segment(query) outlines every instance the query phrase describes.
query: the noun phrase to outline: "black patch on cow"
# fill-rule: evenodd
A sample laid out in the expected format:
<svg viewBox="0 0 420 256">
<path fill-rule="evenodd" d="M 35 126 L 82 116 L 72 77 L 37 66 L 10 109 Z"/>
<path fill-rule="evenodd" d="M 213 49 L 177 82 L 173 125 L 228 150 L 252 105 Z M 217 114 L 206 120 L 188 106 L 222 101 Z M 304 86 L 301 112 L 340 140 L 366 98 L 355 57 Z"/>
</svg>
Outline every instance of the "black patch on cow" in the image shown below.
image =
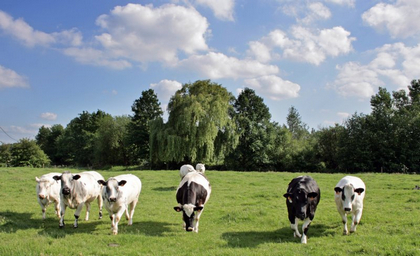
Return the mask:
<svg viewBox="0 0 420 256">
<path fill-rule="evenodd" d="M 206 200 L 208 191 L 201 185 L 192 181 L 189 185 L 187 180 L 177 191 L 176 198 L 178 203 L 183 206 L 189 204 L 195 205 L 194 211 L 201 211 Z M 193 212 L 189 217 L 184 210 L 177 207 L 173 207 L 177 211 L 183 210 L 183 218 L 186 225 L 186 231 L 192 231 L 192 227 L 195 213 Z"/>
<path fill-rule="evenodd" d="M 285 193 L 283 197 L 286 197 L 286 205 L 287 203 L 289 221 L 293 224 L 295 224 L 295 219 L 296 217 L 302 220 L 308 218 L 312 221 L 315 215 L 315 212 L 321 196 L 320 190 L 315 180 L 308 176 L 302 176 L 293 179 L 289 184 L 286 195 Z"/>
</svg>

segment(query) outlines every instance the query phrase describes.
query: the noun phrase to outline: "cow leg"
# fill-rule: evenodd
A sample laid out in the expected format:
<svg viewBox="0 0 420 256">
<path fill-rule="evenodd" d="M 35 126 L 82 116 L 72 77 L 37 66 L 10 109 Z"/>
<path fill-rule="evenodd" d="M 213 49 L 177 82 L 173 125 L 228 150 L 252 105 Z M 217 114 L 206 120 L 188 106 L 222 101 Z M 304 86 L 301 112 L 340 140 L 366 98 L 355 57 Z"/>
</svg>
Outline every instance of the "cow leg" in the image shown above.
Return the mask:
<svg viewBox="0 0 420 256">
<path fill-rule="evenodd" d="M 299 219 L 297 218 L 296 217 L 292 223 L 291 221 L 291 228 L 294 232 L 294 237 L 301 237 L 301 235 L 298 230 L 298 223 Z"/>
<path fill-rule="evenodd" d="M 90 220 L 89 219 L 89 217 L 91 206 L 89 202 L 85 202 L 86 208 L 85 222 L 86 221 Z"/>
<path fill-rule="evenodd" d="M 202 213 L 204 209 L 196 212 L 198 213 L 195 216 L 193 226 L 193 231 L 197 233 L 198 233 L 199 220 Z"/>
<path fill-rule="evenodd" d="M 137 202 L 137 200 L 133 201 L 130 205 L 130 210 L 129 214 L 128 225 L 132 225 L 133 223 L 133 217 L 135 209 Z"/>
<path fill-rule="evenodd" d="M 343 212 L 340 212 L 341 218 L 342 216 L 343 230 L 343 235 L 347 235 L 348 234 L 347 223 L 347 214 Z"/>
<path fill-rule="evenodd" d="M 61 215 L 59 223 L 59 227 L 62 228 L 65 226 L 64 219 L 64 217 L 66 209 L 67 206 L 65 204 L 61 203 L 60 206 L 61 204 Z"/>
<path fill-rule="evenodd" d="M 100 194 L 97 198 L 98 202 L 99 214 L 99 219 L 102 219 L 103 215 L 102 211 L 103 205 L 103 199 L 101 195 Z"/>
<path fill-rule="evenodd" d="M 44 204 L 42 207 L 42 219 L 45 220 L 46 218 L 46 207 Z"/>
<path fill-rule="evenodd" d="M 77 228 L 78 226 L 78 220 L 80 216 L 80 214 L 84 205 L 84 203 L 80 203 L 77 207 L 74 215 L 75 219 L 74 224 L 74 228 Z"/>
<path fill-rule="evenodd" d="M 302 233 L 301 243 L 306 244 L 307 242 L 307 234 L 309 227 L 311 223 L 311 219 L 310 218 L 306 218 L 304 221 L 303 226 L 302 224 L 302 229 L 303 235 Z"/>
<path fill-rule="evenodd" d="M 362 211 L 364 210 L 360 209 L 356 211 L 355 212 L 352 217 L 352 223 L 350 231 L 350 233 L 356 232 L 357 225 L 358 225 L 361 219 L 362 213 Z"/>
<path fill-rule="evenodd" d="M 115 215 L 112 229 L 112 233 L 115 235 L 119 234 L 118 233 L 118 224 L 121 219 L 122 216 L 126 210 L 126 208 L 125 207 L 121 207 Z"/>
<path fill-rule="evenodd" d="M 55 212 L 58 218 L 60 218 L 61 217 L 60 212 L 60 203 L 56 201 L 55 202 Z"/>
</svg>

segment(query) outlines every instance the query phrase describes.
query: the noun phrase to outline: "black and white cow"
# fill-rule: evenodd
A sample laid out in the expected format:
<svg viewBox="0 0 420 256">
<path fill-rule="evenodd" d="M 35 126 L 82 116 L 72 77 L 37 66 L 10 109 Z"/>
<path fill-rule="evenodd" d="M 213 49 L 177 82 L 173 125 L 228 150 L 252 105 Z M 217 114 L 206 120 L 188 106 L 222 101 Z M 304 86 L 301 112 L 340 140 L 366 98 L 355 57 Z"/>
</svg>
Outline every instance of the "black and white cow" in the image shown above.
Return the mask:
<svg viewBox="0 0 420 256">
<path fill-rule="evenodd" d="M 82 209 L 85 204 L 86 206 L 86 215 L 85 220 L 89 220 L 90 203 L 97 199 L 98 199 L 99 214 L 99 218 L 102 218 L 102 205 L 103 203 L 101 193 L 101 185 L 97 183 L 97 178 L 104 179 L 99 173 L 92 174 L 91 172 L 84 172 L 77 174 L 73 174 L 69 172 L 64 172 L 59 176 L 57 175 L 53 177 L 56 181 L 60 180 L 61 182 L 60 198 L 61 210 L 61 218 L 59 223 L 59 227 L 62 228 L 64 227 L 64 219 L 65 211 L 67 206 L 72 209 L 76 209 L 74 216 L 75 216 L 74 228 L 78 228 L 78 220 Z"/>
<path fill-rule="evenodd" d="M 137 205 L 142 186 L 140 179 L 136 176 L 131 174 L 124 174 L 118 176 L 109 178 L 106 182 L 103 180 L 98 180 L 98 183 L 104 186 L 104 188 L 102 191 L 102 196 L 106 210 L 108 211 L 111 221 L 111 230 L 114 235 L 118 235 L 118 224 L 123 214 L 125 213 L 126 218 L 128 221 L 128 225 L 132 225 L 133 221 L 133 217 L 136 205 Z"/>
<path fill-rule="evenodd" d="M 184 213 L 183 214 L 184 227 L 186 231 L 193 231 L 198 232 L 199 220 L 202 213 L 205 205 L 209 198 L 211 193 L 211 187 L 209 182 L 205 176 L 195 171 L 187 173 L 181 181 L 176 193 L 176 198 L 179 205 L 174 207 L 175 211 Z"/>
<path fill-rule="evenodd" d="M 288 186 L 287 193 L 283 195 L 286 199 L 286 202 L 288 210 L 288 214 L 289 220 L 291 224 L 291 228 L 294 232 L 294 237 L 301 237 L 301 243 L 307 243 L 307 233 L 310 225 L 315 216 L 315 212 L 318 204 L 320 200 L 320 190 L 315 180 L 309 176 L 299 176 L 291 181 Z M 302 226 L 302 230 L 303 234 L 301 235 L 298 230 L 298 221 L 300 220 L 304 221 Z"/>
<path fill-rule="evenodd" d="M 338 211 L 342 218 L 343 226 L 343 234 L 346 235 L 348 234 L 347 223 L 347 214 L 352 214 L 352 222 L 350 232 L 352 233 L 356 231 L 356 228 L 360 221 L 362 216 L 363 208 L 363 202 L 366 188 L 364 182 L 360 178 L 352 176 L 346 176 L 339 181 L 334 189 L 335 191 L 335 200 Z"/>
</svg>

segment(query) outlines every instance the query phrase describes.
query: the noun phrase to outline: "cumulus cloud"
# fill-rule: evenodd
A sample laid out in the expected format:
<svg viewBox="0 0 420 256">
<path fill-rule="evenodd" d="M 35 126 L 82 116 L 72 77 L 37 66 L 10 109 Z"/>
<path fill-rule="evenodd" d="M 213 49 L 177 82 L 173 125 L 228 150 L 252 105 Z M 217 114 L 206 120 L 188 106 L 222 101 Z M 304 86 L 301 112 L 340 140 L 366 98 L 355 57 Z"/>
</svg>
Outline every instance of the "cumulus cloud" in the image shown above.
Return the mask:
<svg viewBox="0 0 420 256">
<path fill-rule="evenodd" d="M 43 113 L 39 116 L 43 119 L 52 121 L 57 119 L 57 114 L 49 112 L 44 112 L 46 113 Z"/>
<path fill-rule="evenodd" d="M 84 64 L 88 64 L 96 66 L 104 66 L 119 70 L 127 68 L 132 67 L 132 65 L 129 61 L 122 59 L 115 58 L 111 58 L 106 52 L 93 48 L 89 47 L 81 47 L 83 48 L 75 47 L 70 47 L 72 48 L 67 48 L 63 50 L 64 55 L 70 56 L 74 58 L 79 62 Z"/>
<path fill-rule="evenodd" d="M 187 59 L 180 61 L 177 66 L 185 69 L 193 70 L 210 79 L 231 78 L 235 79 L 242 78 L 251 78 L 279 73 L 279 67 L 272 65 L 267 65 L 255 60 L 247 59 L 240 59 L 233 57 L 229 57 L 221 53 L 211 52 L 205 55 L 195 55 L 191 56 Z"/>
<path fill-rule="evenodd" d="M 352 43 L 356 38 L 350 37 L 350 33 L 341 27 L 335 27 L 314 32 L 308 28 L 300 26 L 293 26 L 290 32 L 290 36 L 286 33 L 280 30 L 275 30 L 269 33 L 269 35 L 255 42 L 250 42 L 250 48 L 247 54 L 261 61 L 267 61 L 271 60 L 273 55 L 277 55 L 283 58 L 301 62 L 305 62 L 316 65 L 320 65 L 328 56 L 335 57 L 342 55 L 347 54 L 353 50 Z M 276 49 L 281 49 L 280 53 L 275 52 Z"/>
<path fill-rule="evenodd" d="M 166 80 L 162 80 L 158 83 L 151 84 L 150 86 L 156 93 L 161 102 L 168 102 L 170 98 L 174 95 L 176 91 L 182 88 L 182 84 L 178 82 L 173 80 L 169 80 L 165 79 Z"/>
<path fill-rule="evenodd" d="M 29 47 L 40 46 L 47 47 L 53 44 L 58 43 L 66 45 L 71 45 L 75 46 L 81 44 L 82 38 L 80 31 L 76 29 L 67 30 L 60 32 L 56 32 L 51 34 L 40 31 L 34 29 L 22 19 L 15 19 L 8 14 L 0 10 L 0 27 L 5 33 L 10 35 L 25 45 Z"/>
<path fill-rule="evenodd" d="M 125 6 L 117 6 L 108 14 L 104 14 L 98 17 L 95 23 L 107 32 L 95 37 L 107 53 L 114 57 L 124 58 L 143 63 L 145 62 L 156 61 L 172 64 L 178 61 L 177 52 L 181 51 L 187 54 L 194 54 L 200 51 L 204 51 L 208 50 L 205 38 L 208 31 L 208 23 L 205 17 L 201 16 L 195 9 L 171 4 L 167 4 L 156 8 L 151 5 L 129 4 Z"/>
<path fill-rule="evenodd" d="M 405 89 L 412 79 L 420 77 L 420 71 L 418 67 L 420 64 L 420 44 L 414 47 L 408 47 L 401 43 L 387 44 L 375 50 L 376 55 L 369 63 L 364 65 L 356 62 L 349 62 L 341 66 L 336 66 L 339 73 L 334 83 L 334 87 L 340 95 L 349 96 L 354 96 L 362 98 L 367 98 L 371 97 L 379 86 L 383 86 L 387 84 L 393 85 L 393 90 Z"/>
<path fill-rule="evenodd" d="M 336 4 L 341 5 L 346 5 L 350 7 L 355 7 L 355 1 L 357 0 L 324 0 L 327 2 Z"/>
<path fill-rule="evenodd" d="M 267 75 L 269 76 L 264 76 L 257 78 L 248 79 L 244 80 L 245 84 L 249 87 L 255 89 L 258 93 L 263 95 L 273 100 L 280 100 L 290 98 L 294 98 L 298 97 L 298 94 L 300 90 L 300 86 L 297 84 L 281 78 L 277 76 L 273 75 Z"/>
<path fill-rule="evenodd" d="M 235 4 L 235 0 L 195 0 L 194 2 L 197 4 L 209 7 L 214 13 L 214 14 L 218 19 L 232 21 L 234 20 L 233 15 L 234 8 Z"/>
<path fill-rule="evenodd" d="M 384 30 L 389 32 L 391 36 L 395 38 L 400 37 L 404 38 L 420 34 L 420 24 L 416 18 L 420 12 L 420 1 L 416 0 L 398 0 L 394 3 L 387 4 L 382 2 L 377 4 L 362 15 L 362 19 L 370 26 L 377 30 L 382 31 Z"/>
<path fill-rule="evenodd" d="M 28 88 L 29 86 L 28 81 L 27 83 L 27 78 L 21 75 L 10 69 L 4 67 L 0 65 L 0 89 L 7 88 L 19 87 L 24 88 Z"/>
</svg>

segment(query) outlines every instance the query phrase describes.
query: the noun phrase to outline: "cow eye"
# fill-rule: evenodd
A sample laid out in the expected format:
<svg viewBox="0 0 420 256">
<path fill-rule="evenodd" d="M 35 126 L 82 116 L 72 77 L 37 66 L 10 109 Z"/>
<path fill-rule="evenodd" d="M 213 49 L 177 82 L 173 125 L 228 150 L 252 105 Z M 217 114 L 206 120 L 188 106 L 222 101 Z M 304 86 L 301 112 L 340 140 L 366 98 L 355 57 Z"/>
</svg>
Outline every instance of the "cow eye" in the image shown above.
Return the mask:
<svg viewBox="0 0 420 256">
<path fill-rule="evenodd" d="M 344 199 L 346 198 L 343 192 L 342 194 L 342 200 L 346 200 Z"/>
<path fill-rule="evenodd" d="M 355 196 L 356 195 L 352 195 L 351 199 L 354 200 Z"/>
</svg>

